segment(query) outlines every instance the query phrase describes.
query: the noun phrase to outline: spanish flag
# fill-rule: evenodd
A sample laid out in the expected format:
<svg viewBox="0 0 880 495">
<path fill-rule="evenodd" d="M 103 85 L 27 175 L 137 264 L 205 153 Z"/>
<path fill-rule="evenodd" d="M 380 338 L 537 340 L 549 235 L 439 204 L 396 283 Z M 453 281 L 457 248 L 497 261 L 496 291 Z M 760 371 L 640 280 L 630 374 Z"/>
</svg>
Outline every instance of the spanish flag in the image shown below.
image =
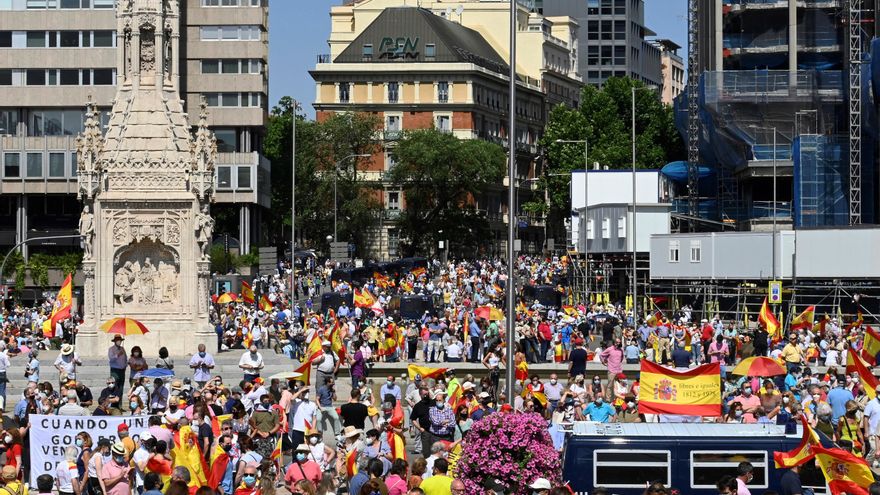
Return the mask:
<svg viewBox="0 0 880 495">
<path fill-rule="evenodd" d="M 801 313 L 797 316 L 793 317 L 790 326 L 791 330 L 804 329 L 812 329 L 815 315 L 815 306 L 809 306 Z"/>
<path fill-rule="evenodd" d="M 374 272 L 373 277 L 375 280 L 377 285 L 382 288 L 386 288 L 390 285 L 390 281 L 388 277 L 378 272 Z"/>
<path fill-rule="evenodd" d="M 864 321 L 863 316 L 863 315 L 861 309 L 857 310 L 857 319 L 852 322 L 845 327 L 845 330 L 848 331 L 852 329 L 860 327 Z M 841 319 L 841 324 L 843 320 Z"/>
<path fill-rule="evenodd" d="M 242 300 L 246 303 L 250 304 L 254 304 L 255 298 L 253 290 L 251 286 L 245 281 L 241 281 L 241 294 Z"/>
<path fill-rule="evenodd" d="M 311 361 L 306 361 L 301 364 L 302 365 L 294 370 L 294 371 L 302 375 L 297 379 L 302 381 L 306 386 L 310 386 L 310 381 Z"/>
<path fill-rule="evenodd" d="M 786 452 L 773 452 L 773 458 L 777 469 L 798 466 L 808 461 L 814 457 L 813 446 L 821 446 L 820 439 L 813 429 L 809 425 L 805 416 L 801 415 L 801 421 L 803 430 L 801 442 L 793 450 Z"/>
<path fill-rule="evenodd" d="M 243 348 L 248 349 L 251 345 L 253 343 L 253 339 L 252 334 L 249 330 L 248 333 L 244 335 L 243 342 Z"/>
<path fill-rule="evenodd" d="M 877 364 L 876 359 L 877 354 L 880 353 L 880 335 L 871 327 L 867 325 L 866 329 L 861 355 L 864 360 L 873 366 Z"/>
<path fill-rule="evenodd" d="M 666 368 L 643 359 L 641 365 L 639 396 L 639 412 L 647 414 L 665 414 L 707 416 L 721 416 L 720 363 L 706 364 L 681 372 Z"/>
<path fill-rule="evenodd" d="M 54 335 L 54 330 L 58 322 L 70 317 L 72 301 L 72 276 L 68 274 L 58 293 L 49 319 L 50 323 L 50 329 L 53 335 L 46 335 L 46 329 L 44 325 L 44 335 L 50 337 Z"/>
<path fill-rule="evenodd" d="M 847 363 L 846 372 L 850 373 L 854 371 L 857 372 L 860 378 L 862 387 L 865 389 L 865 393 L 872 399 L 876 397 L 876 388 L 879 383 L 880 385 L 880 380 L 869 371 L 863 361 L 855 355 L 855 352 L 847 352 Z"/>
<path fill-rule="evenodd" d="M 413 364 L 408 364 L 407 369 L 409 379 L 414 380 L 416 375 L 421 375 L 422 379 L 426 379 L 431 378 L 436 379 L 442 377 L 448 368 L 435 368 L 424 366 L 420 366 Z"/>
<path fill-rule="evenodd" d="M 207 478 L 206 474 L 207 470 L 206 463 L 198 444 L 198 440 L 196 434 L 192 431 L 191 427 L 187 425 L 180 428 L 180 441 L 179 445 L 175 446 L 171 453 L 173 465 L 175 467 L 184 467 L 188 469 L 190 473 L 191 479 L 189 486 L 193 486 L 200 487 L 207 484 Z"/>
<path fill-rule="evenodd" d="M 370 308 L 374 304 L 376 300 L 368 290 L 364 289 L 359 290 L 355 288 L 354 295 L 354 303 L 356 307 L 366 308 Z"/>
<path fill-rule="evenodd" d="M 529 367 L 527 361 L 523 360 L 523 361 L 516 365 L 515 374 L 515 381 L 527 381 L 529 377 L 528 373 Z"/>
<path fill-rule="evenodd" d="M 262 295 L 259 301 L 259 309 L 265 312 L 269 312 L 273 309 L 273 305 L 272 304 L 266 295 Z"/>
<path fill-rule="evenodd" d="M 451 391 L 447 391 L 448 393 L 447 402 L 449 406 L 453 408 L 457 407 L 458 402 L 462 398 L 463 390 L 460 384 L 456 381 L 450 384 Z"/>
<path fill-rule="evenodd" d="M 563 305 L 561 309 L 565 312 L 564 313 L 570 316 L 574 317 L 578 316 L 577 310 L 572 306 L 568 305 Z"/>
<path fill-rule="evenodd" d="M 400 401 L 396 401 L 392 416 L 389 421 L 389 425 L 393 427 L 386 432 L 388 443 L 390 447 L 393 459 L 406 459 L 405 444 L 404 438 L 395 429 L 401 429 L 403 423 L 404 415 Z"/>
<path fill-rule="evenodd" d="M 167 488 L 173 471 L 172 462 L 164 458 L 160 459 L 155 456 L 151 456 L 147 463 L 145 471 L 155 473 L 159 475 L 163 488 Z"/>
<path fill-rule="evenodd" d="M 828 484 L 832 495 L 836 495 L 844 493 L 848 495 L 869 495 L 868 487 L 875 481 L 870 468 L 865 460 L 841 449 L 827 449 L 820 446 L 814 446 L 813 450 L 815 454 L 816 463 L 822 471 Z"/>
<path fill-rule="evenodd" d="M 663 318 L 663 314 L 661 310 L 656 310 L 653 314 L 649 315 L 646 319 L 646 323 L 651 327 L 655 327 L 661 322 Z"/>
<path fill-rule="evenodd" d="M 283 435 L 279 435 L 274 449 L 271 454 L 271 459 L 274 461 L 280 459 L 282 452 L 282 439 Z"/>
<path fill-rule="evenodd" d="M 759 313 L 759 323 L 762 324 L 773 341 L 777 341 L 781 339 L 781 326 L 773 313 L 769 307 L 766 296 Z"/>
<path fill-rule="evenodd" d="M 405 292 L 409 292 L 413 291 L 413 284 L 407 281 L 404 280 L 400 282 L 400 286 L 403 291 Z"/>
<path fill-rule="evenodd" d="M 426 275 L 426 268 L 424 267 L 416 267 L 411 270 L 411 272 L 415 277 L 419 277 L 425 275 Z"/>
<path fill-rule="evenodd" d="M 216 490 L 224 478 L 230 459 L 228 454 L 218 445 L 214 450 L 211 458 L 210 467 L 207 479 L 207 486 L 208 486 Z"/>
<path fill-rule="evenodd" d="M 345 462 L 346 470 L 347 477 L 350 479 L 358 473 L 357 462 L 357 456 L 358 452 L 357 449 L 353 449 L 346 454 Z"/>
<path fill-rule="evenodd" d="M 225 414 L 221 415 L 213 416 L 211 420 L 212 432 L 217 439 L 221 434 L 221 426 L 224 421 L 232 419 L 232 414 Z"/>
<path fill-rule="evenodd" d="M 341 361 L 345 361 L 346 353 L 346 349 L 341 335 L 342 331 L 340 326 L 336 325 L 331 332 L 331 336 L 330 338 L 332 351 L 336 353 L 338 357 Z"/>
<path fill-rule="evenodd" d="M 316 333 L 313 336 L 312 340 L 310 341 L 306 350 L 304 354 L 304 362 L 308 362 L 310 363 L 322 354 L 323 352 L 321 344 L 321 338 L 316 331 Z"/>
</svg>

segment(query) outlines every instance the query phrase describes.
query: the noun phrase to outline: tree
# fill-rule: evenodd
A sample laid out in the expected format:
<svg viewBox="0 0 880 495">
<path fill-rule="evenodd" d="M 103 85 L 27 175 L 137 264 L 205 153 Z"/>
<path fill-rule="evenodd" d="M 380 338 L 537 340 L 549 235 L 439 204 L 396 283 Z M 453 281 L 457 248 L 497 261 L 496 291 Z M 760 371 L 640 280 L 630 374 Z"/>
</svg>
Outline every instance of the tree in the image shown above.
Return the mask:
<svg viewBox="0 0 880 495">
<path fill-rule="evenodd" d="M 602 87 L 588 86 L 583 88 L 579 109 L 570 109 L 561 105 L 552 109 L 546 129 L 540 143 L 546 151 L 549 160 L 548 175 L 540 179 L 539 187 L 547 189 L 550 203 L 549 212 L 544 201 L 529 203 L 523 207 L 530 212 L 550 214 L 550 225 L 560 225 L 570 210 L 569 171 L 584 168 L 584 144 L 558 143 L 557 140 L 588 140 L 588 163 L 597 162 L 612 169 L 627 169 L 631 167 L 632 153 L 631 134 L 632 104 L 631 88 L 636 87 L 636 168 L 659 168 L 669 162 L 683 159 L 685 152 L 684 144 L 674 124 L 672 108 L 663 105 L 656 93 L 649 91 L 643 83 L 629 78 L 609 78 Z"/>
<path fill-rule="evenodd" d="M 479 140 L 461 140 L 451 134 L 432 129 L 405 132 L 392 152 L 397 165 L 387 173 L 391 182 L 402 189 L 406 207 L 397 222 L 402 238 L 407 239 L 409 251 L 429 252 L 438 240 L 449 239 L 456 250 L 473 253 L 475 248 L 485 244 L 489 227 L 486 215 L 473 207 L 474 200 L 491 184 L 499 183 L 504 175 L 506 159 L 503 149 L 498 145 Z"/>
<path fill-rule="evenodd" d="M 380 125 L 379 119 L 372 114 L 356 113 L 334 114 L 321 122 L 308 121 L 296 108 L 296 188 L 297 244 L 301 247 L 321 248 L 326 246 L 325 237 L 333 233 L 333 172 L 338 161 L 351 154 L 371 154 L 378 149 L 374 134 Z M 272 212 L 267 223 L 274 245 L 282 245 L 289 242 L 291 219 L 292 120 L 294 113 L 294 101 L 289 97 L 283 97 L 271 113 L 262 152 L 272 163 Z M 376 221 L 378 203 L 371 192 L 375 184 L 364 181 L 354 171 L 355 165 L 363 170 L 364 159 L 349 159 L 340 164 L 337 180 L 339 241 L 351 241 L 362 247 L 365 233 Z"/>
</svg>

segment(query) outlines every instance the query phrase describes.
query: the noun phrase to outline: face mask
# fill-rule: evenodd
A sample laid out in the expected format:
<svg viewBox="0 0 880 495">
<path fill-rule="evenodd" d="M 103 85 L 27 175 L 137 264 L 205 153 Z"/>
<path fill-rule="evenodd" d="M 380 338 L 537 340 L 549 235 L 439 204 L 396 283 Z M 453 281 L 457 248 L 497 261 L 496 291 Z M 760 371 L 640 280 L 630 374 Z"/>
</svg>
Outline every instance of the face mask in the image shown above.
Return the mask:
<svg viewBox="0 0 880 495">
<path fill-rule="evenodd" d="M 818 394 L 813 394 L 812 397 L 814 401 L 819 401 L 820 399 L 820 395 Z"/>
<path fill-rule="evenodd" d="M 789 397 L 783 397 L 783 402 L 787 404 L 788 402 L 789 404 L 790 399 Z"/>
<path fill-rule="evenodd" d="M 628 383 L 628 381 L 626 380 L 620 380 L 620 384 L 623 386 L 626 386 Z"/>
<path fill-rule="evenodd" d="M 75 443 L 77 447 L 82 447 L 84 443 L 83 439 L 79 438 L 77 439 L 76 439 Z"/>
<path fill-rule="evenodd" d="M 635 403 L 631 401 L 627 403 L 628 408 L 632 409 L 635 408 Z"/>
<path fill-rule="evenodd" d="M 436 407 L 439 409 L 443 409 L 445 405 L 445 403 L 441 401 L 436 401 Z"/>
<path fill-rule="evenodd" d="M 557 380 L 556 379 L 552 379 L 551 378 L 550 383 L 554 385 L 557 384 Z"/>
<path fill-rule="evenodd" d="M 4 438 L 5 443 L 9 444 L 12 443 L 13 439 L 11 435 L 6 435 Z"/>
<path fill-rule="evenodd" d="M 600 397 L 595 400 L 595 402 L 598 406 L 599 405 L 603 404 L 604 400 L 604 399 Z"/>
<path fill-rule="evenodd" d="M 124 464 L 125 460 L 124 456 L 113 456 L 114 461 L 119 464 Z"/>
<path fill-rule="evenodd" d="M 311 437 L 309 440 L 309 441 L 311 445 L 315 445 L 318 443 L 319 439 L 316 437 Z"/>
<path fill-rule="evenodd" d="M 192 420 L 191 425 L 193 428 L 197 428 L 199 426 L 200 422 L 197 420 Z"/>
<path fill-rule="evenodd" d="M 306 455 L 303 453 L 297 453 L 296 456 L 297 461 L 300 462 L 304 462 L 306 459 Z"/>
<path fill-rule="evenodd" d="M 735 412 L 735 416 L 737 417 L 741 417 L 743 415 L 743 411 L 741 410 L 736 410 Z"/>
<path fill-rule="evenodd" d="M 232 445 L 230 444 L 226 445 L 222 445 L 222 449 L 226 452 L 227 452 L 231 451 L 232 447 Z"/>
<path fill-rule="evenodd" d="M 386 382 L 388 387 L 392 387 L 393 386 L 393 382 L 392 381 L 388 381 Z"/>
<path fill-rule="evenodd" d="M 199 356 L 203 358 L 206 356 L 206 352 L 199 352 Z"/>
<path fill-rule="evenodd" d="M 749 395 L 753 392 L 752 391 L 751 387 L 747 387 L 743 389 L 744 394 Z"/>
<path fill-rule="evenodd" d="M 600 379 L 595 379 L 594 378 L 593 383 L 598 384 L 602 383 Z"/>
<path fill-rule="evenodd" d="M 130 402 L 130 409 L 133 410 L 137 409 L 138 405 L 138 403 L 136 402 Z"/>
<path fill-rule="evenodd" d="M 256 480 L 255 476 L 251 475 L 244 475 L 242 479 L 243 479 L 244 484 L 248 487 L 252 487 L 256 484 Z"/>
<path fill-rule="evenodd" d="M 304 401 L 308 401 L 309 399 L 309 393 L 304 393 L 302 396 L 302 400 Z"/>
<path fill-rule="evenodd" d="M 268 402 L 265 402 L 261 403 L 261 405 L 264 410 L 269 410 L 270 406 L 270 403 Z M 306 394 L 303 395 L 304 399 L 305 399 Z"/>
</svg>

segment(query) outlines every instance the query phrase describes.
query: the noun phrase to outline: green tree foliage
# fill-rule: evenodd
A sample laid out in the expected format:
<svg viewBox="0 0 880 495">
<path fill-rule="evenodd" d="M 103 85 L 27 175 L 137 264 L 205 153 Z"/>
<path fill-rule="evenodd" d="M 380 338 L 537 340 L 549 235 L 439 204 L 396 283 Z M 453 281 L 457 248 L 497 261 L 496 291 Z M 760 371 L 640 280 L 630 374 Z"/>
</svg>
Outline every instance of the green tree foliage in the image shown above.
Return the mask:
<svg viewBox="0 0 880 495">
<path fill-rule="evenodd" d="M 333 171 L 337 162 L 341 160 L 337 180 L 339 241 L 351 241 L 362 247 L 364 233 L 376 223 L 378 204 L 372 191 L 374 184 L 362 179 L 363 174 L 354 173 L 355 163 L 362 172 L 367 162 L 365 158 L 342 158 L 354 154 L 370 154 L 379 149 L 375 139 L 376 131 L 382 124 L 375 115 L 362 113 L 335 114 L 320 122 L 309 121 L 296 109 L 296 188 L 297 244 L 299 248 L 321 248 L 326 246 L 325 238 L 333 232 Z M 294 101 L 289 97 L 283 97 L 271 113 L 263 148 L 264 155 L 272 162 L 272 214 L 267 222 L 272 244 L 283 245 L 289 241 L 291 217 L 292 121 L 294 114 Z"/>
<path fill-rule="evenodd" d="M 472 201 L 490 185 L 499 183 L 504 175 L 506 159 L 503 149 L 498 145 L 479 140 L 460 140 L 451 134 L 431 129 L 406 132 L 393 150 L 396 166 L 388 173 L 390 181 L 402 189 L 406 208 L 397 221 L 402 239 L 406 239 L 406 251 L 431 252 L 437 240 L 449 239 L 454 251 L 474 253 L 474 249 L 486 243 L 489 225 L 485 215 L 471 207 Z"/>
<path fill-rule="evenodd" d="M 584 144 L 556 143 L 557 140 L 588 140 L 587 160 L 591 164 L 595 162 L 613 169 L 627 169 L 631 167 L 632 153 L 631 134 L 632 104 L 631 88 L 636 87 L 636 164 L 637 168 L 659 168 L 672 161 L 681 160 L 686 156 L 683 142 L 674 125 L 672 108 L 662 104 L 657 93 L 651 91 L 642 83 L 629 78 L 609 78 L 601 88 L 594 86 L 584 86 L 579 109 L 570 109 L 560 105 L 552 110 L 541 144 L 547 152 L 549 161 L 548 174 L 568 174 L 571 170 L 584 168 Z M 549 190 L 551 224 L 558 224 L 570 209 L 569 177 L 565 176 L 549 176 L 542 179 L 539 185 Z M 528 211 L 545 212 L 547 208 L 543 202 L 534 202 L 525 206 Z"/>
</svg>

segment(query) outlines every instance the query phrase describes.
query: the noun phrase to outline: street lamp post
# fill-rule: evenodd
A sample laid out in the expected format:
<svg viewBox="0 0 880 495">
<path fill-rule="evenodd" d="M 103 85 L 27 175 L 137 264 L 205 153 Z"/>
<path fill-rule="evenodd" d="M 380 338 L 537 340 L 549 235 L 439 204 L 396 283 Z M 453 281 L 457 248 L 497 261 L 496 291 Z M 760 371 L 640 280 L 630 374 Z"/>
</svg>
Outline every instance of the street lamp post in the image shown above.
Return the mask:
<svg viewBox="0 0 880 495">
<path fill-rule="evenodd" d="M 509 70 L 508 149 L 509 156 L 508 167 L 508 213 L 507 258 L 506 314 L 506 333 L 507 339 L 505 380 L 507 400 L 510 406 L 514 406 L 514 381 L 515 377 L 514 368 L 515 313 L 514 302 L 515 281 L 514 260 L 515 256 L 514 247 L 515 234 L 514 215 L 516 210 L 514 182 L 516 178 L 516 58 L 517 12 L 519 2 L 509 1 Z"/>
<path fill-rule="evenodd" d="M 296 274 L 295 263 L 295 221 L 296 215 L 295 202 L 296 194 L 295 190 L 296 154 L 296 111 L 298 103 L 294 98 L 292 113 L 292 170 L 291 191 L 292 195 L 291 206 L 291 262 L 290 293 L 292 306 L 296 304 L 295 279 Z"/>
<path fill-rule="evenodd" d="M 586 307 L 588 298 L 590 276 L 589 271 L 588 244 L 588 233 L 587 229 L 588 219 L 588 173 L 589 169 L 588 156 L 588 140 L 568 140 L 558 139 L 554 142 L 564 144 L 584 144 L 584 150 L 584 218 L 583 225 L 579 226 L 579 230 L 583 228 L 584 236 L 584 251 L 583 251 L 585 263 L 585 278 L 586 282 L 584 286 L 584 290 L 582 295 L 584 304 Z M 573 178 L 572 180 L 572 191 L 573 189 Z"/>
<path fill-rule="evenodd" d="M 631 89 L 631 107 L 632 175 L 632 277 L 631 286 L 633 302 L 632 310 L 634 327 L 638 325 L 637 296 L 637 247 L 636 243 L 637 239 L 637 208 L 636 155 L 636 103 L 635 99 L 636 91 L 643 90 L 654 92 L 655 88 L 644 86 L 633 86 Z"/>
<path fill-rule="evenodd" d="M 369 154 L 350 154 L 335 163 L 334 168 L 334 189 L 333 187 L 334 202 L 333 235 L 333 242 L 338 242 L 337 229 L 338 199 L 337 192 L 337 178 L 340 165 L 350 158 L 365 157 L 369 157 Z"/>
</svg>

